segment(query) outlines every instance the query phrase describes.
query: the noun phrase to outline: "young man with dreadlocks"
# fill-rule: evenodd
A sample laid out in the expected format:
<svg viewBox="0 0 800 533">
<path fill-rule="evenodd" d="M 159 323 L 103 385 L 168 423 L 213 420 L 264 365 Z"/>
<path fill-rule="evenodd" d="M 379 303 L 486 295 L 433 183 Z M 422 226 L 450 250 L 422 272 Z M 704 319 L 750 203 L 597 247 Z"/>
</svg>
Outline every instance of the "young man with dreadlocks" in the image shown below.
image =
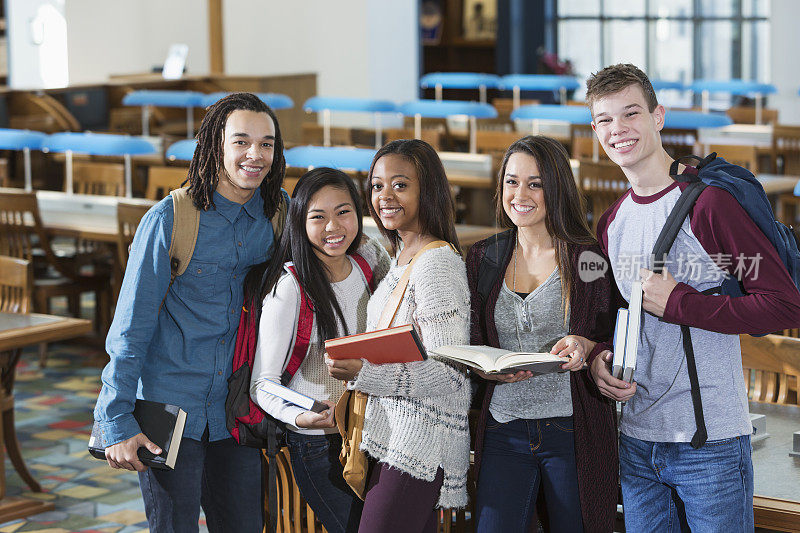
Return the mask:
<svg viewBox="0 0 800 533">
<path fill-rule="evenodd" d="M 235 93 L 224 98 L 209 108 L 197 135 L 198 143 L 188 173 L 188 193 L 200 213 L 198 237 L 188 269 L 170 284 L 170 249 L 173 221 L 173 200 L 170 195 L 150 209 L 137 228 L 106 348 L 111 360 L 102 372 L 102 387 L 94 414 L 101 428 L 109 466 L 138 471 L 149 525 L 154 532 L 197 531 L 200 506 L 205 510 L 209 531 L 262 531 L 260 457 L 259 450 L 237 445 L 226 429 L 225 402 L 243 296 L 242 283 L 250 266 L 269 259 L 276 239 L 270 221 L 281 201 L 289 201 L 281 187 L 285 169 L 282 139 L 277 119 L 271 109 L 251 93 Z M 175 470 L 148 470 L 136 457 L 139 446 L 158 454 L 161 450 L 144 436 L 132 414 L 136 398 L 178 405 L 188 414 Z"/>
</svg>

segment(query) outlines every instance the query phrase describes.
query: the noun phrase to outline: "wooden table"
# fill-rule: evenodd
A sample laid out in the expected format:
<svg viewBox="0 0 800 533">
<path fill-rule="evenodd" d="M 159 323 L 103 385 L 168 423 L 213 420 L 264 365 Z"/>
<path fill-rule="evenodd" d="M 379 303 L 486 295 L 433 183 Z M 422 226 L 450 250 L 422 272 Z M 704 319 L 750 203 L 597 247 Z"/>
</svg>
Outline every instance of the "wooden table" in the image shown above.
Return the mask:
<svg viewBox="0 0 800 533">
<path fill-rule="evenodd" d="M 13 386 L 15 375 L 15 369 L 23 347 L 44 342 L 58 341 L 89 333 L 92 328 L 91 321 L 50 315 L 4 313 L 0 313 L 0 409 L 2 413 L 2 424 L 0 432 L 7 453 L 16 471 L 33 492 L 41 492 L 41 488 L 29 471 L 22 457 L 15 431 Z M 0 523 L 1 523 L 54 509 L 53 503 L 22 497 L 6 497 L 5 466 L 2 447 L 0 447 Z"/>
<path fill-rule="evenodd" d="M 759 173 L 757 176 L 758 181 L 761 183 L 768 196 L 774 195 L 778 195 L 785 192 L 792 192 L 800 179 L 800 176 L 782 175 L 775 174 Z"/>
<path fill-rule="evenodd" d="M 116 206 L 118 201 L 130 201 L 130 199 L 85 195 L 69 194 L 52 191 L 38 191 L 37 196 L 43 224 L 46 230 L 52 235 L 75 237 L 112 244 L 117 242 L 118 230 L 116 216 Z M 466 251 L 471 245 L 498 232 L 498 227 L 457 224 L 456 229 L 462 248 Z M 381 239 L 380 233 L 374 221 L 369 217 L 364 217 L 364 230 L 370 237 Z M 154 202 L 135 198 L 135 201 L 151 206 Z"/>
<path fill-rule="evenodd" d="M 792 433 L 800 430 L 800 406 L 784 405 L 750 402 L 750 413 L 766 415 L 766 428 L 768 437 L 753 443 L 754 487 L 755 526 L 783 531 L 800 531 L 800 459 L 788 455 L 792 448 Z"/>
</svg>

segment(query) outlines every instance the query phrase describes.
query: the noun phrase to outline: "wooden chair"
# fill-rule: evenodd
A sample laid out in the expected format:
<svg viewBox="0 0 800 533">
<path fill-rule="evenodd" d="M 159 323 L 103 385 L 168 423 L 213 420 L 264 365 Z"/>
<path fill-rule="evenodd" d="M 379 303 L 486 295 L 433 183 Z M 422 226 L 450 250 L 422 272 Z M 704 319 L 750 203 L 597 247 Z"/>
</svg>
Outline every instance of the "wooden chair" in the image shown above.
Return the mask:
<svg viewBox="0 0 800 533">
<path fill-rule="evenodd" d="M 476 152 L 483 154 L 488 154 L 492 156 L 492 176 L 497 177 L 505 154 L 510 145 L 526 135 L 516 131 L 509 132 L 503 131 L 484 130 L 478 129 L 476 132 Z"/>
<path fill-rule="evenodd" d="M 129 253 L 129 248 L 132 242 L 139 223 L 144 214 L 149 210 L 150 206 L 144 204 L 132 203 L 120 201 L 117 206 L 118 239 L 117 243 L 118 261 L 120 267 L 123 275 L 125 270 Z"/>
<path fill-rule="evenodd" d="M 8 94 L 9 127 L 16 129 L 28 129 L 51 133 L 66 131 L 80 131 L 80 123 L 67 109 L 63 104 L 49 94 L 17 91 Z"/>
<path fill-rule="evenodd" d="M 798 398 L 798 384 L 800 384 L 800 339 L 778 335 L 767 335 L 763 337 L 754 337 L 747 335 L 740 335 L 745 383 L 749 399 L 760 402 L 796 405 L 800 405 Z"/>
<path fill-rule="evenodd" d="M 21 349 L 0 353 L 0 367 L 2 371 L 0 378 L 0 412 L 2 412 L 2 438 L 8 456 L 14 467 L 20 476 L 33 492 L 42 492 L 39 484 L 33 477 L 22 459 L 19 443 L 16 436 L 14 417 L 14 406 L 13 385 L 15 368 L 21 354 Z M 33 269 L 30 261 L 6 256 L 0 256 L 0 311 L 8 313 L 29 313 L 32 305 L 33 279 Z"/>
<path fill-rule="evenodd" d="M 8 159 L 6 158 L 0 158 L 0 187 L 10 187 L 11 185 L 10 181 Z"/>
<path fill-rule="evenodd" d="M 124 165 L 120 163 L 113 163 L 89 161 L 73 161 L 73 192 L 81 194 L 112 196 L 124 196 L 125 192 Z"/>
<path fill-rule="evenodd" d="M 619 166 L 609 161 L 596 161 L 581 159 L 579 163 L 579 187 L 587 198 L 588 207 L 591 225 L 595 230 L 600 216 L 626 191 L 629 186 L 627 179 Z"/>
<path fill-rule="evenodd" d="M 31 311 L 33 292 L 33 273 L 31 261 L 7 256 L 0 256 L 0 312 L 13 313 L 27 313 Z"/>
<path fill-rule="evenodd" d="M 663 147 L 671 157 L 676 158 L 691 155 L 695 152 L 695 145 L 698 133 L 696 129 L 663 129 L 660 136 Z"/>
<path fill-rule="evenodd" d="M 779 174 L 800 175 L 800 126 L 795 126 L 779 125 L 777 124 L 773 126 L 773 151 L 774 167 Z"/>
<path fill-rule="evenodd" d="M 277 521 L 277 533 L 305 533 L 326 532 L 326 530 L 316 518 L 313 510 L 303 499 L 295 482 L 291 466 L 288 448 L 283 447 L 276 457 L 277 487 L 277 495 L 278 501 L 276 507 L 280 516 Z M 263 504 L 266 511 L 269 507 L 268 496 L 268 487 L 265 487 Z M 262 452 L 263 468 L 265 472 L 268 467 L 268 459 L 266 452 Z"/>
<path fill-rule="evenodd" d="M 743 106 L 737 106 L 735 107 L 731 107 L 725 112 L 734 123 L 741 124 L 755 124 L 756 115 L 756 111 L 755 107 Z M 761 124 L 775 124 L 778 120 L 778 110 L 774 109 L 762 108 L 761 113 Z"/>
<path fill-rule="evenodd" d="M 188 169 L 184 167 L 164 167 L 150 166 L 148 172 L 148 179 L 145 197 L 152 200 L 159 201 L 166 197 L 171 191 L 181 186 L 181 183 L 187 179 Z"/>
<path fill-rule="evenodd" d="M 322 146 L 324 142 L 324 135 L 323 126 L 312 122 L 305 122 L 301 124 L 302 130 L 302 140 L 303 144 L 310 145 Z M 351 129 L 343 127 L 330 127 L 330 141 L 332 146 L 352 146 L 353 144 Z"/>
<path fill-rule="evenodd" d="M 33 262 L 38 258 L 46 264 L 55 275 L 51 277 L 40 277 L 34 280 L 34 307 L 37 312 L 50 313 L 50 298 L 58 296 L 67 296 L 70 313 L 79 317 L 79 295 L 84 292 L 94 292 L 96 306 L 95 323 L 98 333 L 104 334 L 110 323 L 110 279 L 107 272 L 100 271 L 86 272 L 85 263 L 80 256 L 64 257 L 57 257 L 52 249 L 49 237 L 43 227 L 35 194 L 19 191 L 0 191 L 0 254 L 27 260 Z"/>
<path fill-rule="evenodd" d="M 754 146 L 742 145 L 708 145 L 708 153 L 716 152 L 718 156 L 722 157 L 727 161 L 733 164 L 741 166 L 747 169 L 754 174 L 758 174 L 758 157 L 756 148 Z"/>
</svg>

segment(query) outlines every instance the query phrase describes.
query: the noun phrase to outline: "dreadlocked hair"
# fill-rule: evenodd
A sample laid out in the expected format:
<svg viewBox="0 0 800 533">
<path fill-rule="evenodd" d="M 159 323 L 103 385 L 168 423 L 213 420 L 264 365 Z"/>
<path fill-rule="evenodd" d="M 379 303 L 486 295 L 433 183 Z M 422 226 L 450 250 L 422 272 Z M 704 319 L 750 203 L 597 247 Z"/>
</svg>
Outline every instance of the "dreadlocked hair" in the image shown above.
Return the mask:
<svg viewBox="0 0 800 533">
<path fill-rule="evenodd" d="M 197 136 L 197 144 L 184 185 L 188 182 L 188 192 L 198 210 L 207 210 L 215 207 L 213 200 L 213 192 L 217 188 L 220 172 L 224 171 L 223 144 L 225 127 L 229 116 L 233 111 L 244 110 L 267 114 L 273 121 L 275 132 L 273 159 L 269 172 L 260 186 L 260 193 L 264 203 L 264 212 L 267 218 L 271 218 L 279 206 L 282 184 L 285 172 L 284 145 L 277 118 L 272 109 L 256 96 L 250 93 L 241 92 L 228 95 L 207 108 L 207 112 L 201 123 Z"/>
</svg>

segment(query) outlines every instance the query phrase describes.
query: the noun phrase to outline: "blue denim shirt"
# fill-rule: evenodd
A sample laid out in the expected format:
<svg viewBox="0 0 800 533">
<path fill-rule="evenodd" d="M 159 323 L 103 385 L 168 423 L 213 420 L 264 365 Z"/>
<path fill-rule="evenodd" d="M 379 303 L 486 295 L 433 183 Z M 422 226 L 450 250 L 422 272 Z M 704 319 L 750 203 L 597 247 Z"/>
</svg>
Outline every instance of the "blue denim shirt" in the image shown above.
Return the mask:
<svg viewBox="0 0 800 533">
<path fill-rule="evenodd" d="M 135 234 L 114 318 L 105 345 L 111 360 L 102 371 L 102 387 L 93 416 L 101 425 L 106 446 L 125 440 L 141 432 L 132 414 L 135 399 L 140 398 L 177 405 L 188 413 L 183 436 L 199 440 L 207 425 L 211 441 L 230 438 L 225 421 L 225 403 L 243 297 L 243 282 L 248 269 L 254 264 L 265 261 L 272 254 L 273 230 L 263 211 L 263 200 L 258 191 L 243 205 L 233 202 L 214 191 L 215 209 L 201 211 L 198 237 L 192 258 L 184 274 L 176 278 L 169 290 L 170 270 L 168 252 L 172 235 L 173 205 L 171 195 L 155 205 L 142 219 Z"/>
</svg>

